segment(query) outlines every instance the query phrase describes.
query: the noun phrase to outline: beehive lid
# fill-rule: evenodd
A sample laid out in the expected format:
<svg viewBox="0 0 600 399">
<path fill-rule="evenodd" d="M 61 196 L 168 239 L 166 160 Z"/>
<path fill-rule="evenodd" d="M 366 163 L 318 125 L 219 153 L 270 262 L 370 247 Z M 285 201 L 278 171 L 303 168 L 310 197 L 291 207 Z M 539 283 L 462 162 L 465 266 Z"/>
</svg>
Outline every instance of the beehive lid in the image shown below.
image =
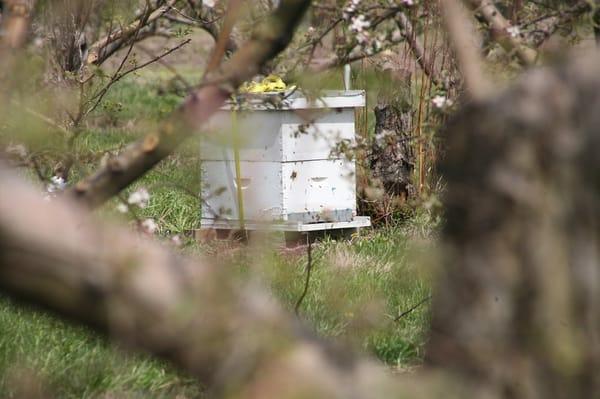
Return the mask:
<svg viewBox="0 0 600 399">
<path fill-rule="evenodd" d="M 292 93 L 283 92 L 279 93 L 265 93 L 242 96 L 242 109 L 259 110 L 287 110 L 308 109 L 331 108 L 353 108 L 365 106 L 365 90 L 354 90 L 322 91 L 318 97 L 310 98 L 299 90 Z M 220 109 L 225 110 L 231 110 L 234 104 L 233 101 L 229 101 Z"/>
</svg>

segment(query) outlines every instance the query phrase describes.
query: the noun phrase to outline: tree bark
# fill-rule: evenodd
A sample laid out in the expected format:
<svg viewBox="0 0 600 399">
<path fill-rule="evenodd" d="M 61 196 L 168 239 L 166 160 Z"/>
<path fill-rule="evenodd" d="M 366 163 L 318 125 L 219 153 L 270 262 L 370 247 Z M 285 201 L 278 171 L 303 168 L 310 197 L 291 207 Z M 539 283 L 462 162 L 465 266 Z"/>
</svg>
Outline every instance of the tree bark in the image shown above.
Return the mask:
<svg viewBox="0 0 600 399">
<path fill-rule="evenodd" d="M 448 189 L 445 195 L 446 222 L 443 234 L 449 251 L 445 255 L 433 309 L 432 334 L 427 351 L 429 363 L 455 372 L 500 398 L 597 398 L 600 393 L 600 156 L 600 117 L 598 111 L 600 100 L 600 58 L 596 55 L 556 70 L 544 69 L 525 75 L 518 85 L 500 96 L 483 103 L 470 105 L 455 119 L 446 132 L 448 154 L 442 166 Z"/>
<path fill-rule="evenodd" d="M 380 181 L 388 197 L 405 200 L 414 195 L 413 176 L 416 160 L 411 135 L 413 131 L 412 126 L 412 108 L 404 96 L 410 84 L 410 75 L 401 81 L 396 80 L 396 85 L 393 85 L 393 90 L 382 90 L 378 99 L 378 103 L 374 109 L 375 121 L 375 133 L 370 152 L 370 168 L 374 178 Z M 394 81 L 388 72 L 381 72 L 388 75 L 388 81 Z"/>
<path fill-rule="evenodd" d="M 29 29 L 29 20 L 36 1 L 30 0 L 6 0 L 3 6 L 1 31 L 2 29 L 3 36 L 0 42 L 0 56 L 6 48 L 13 49 L 20 47 L 24 44 L 27 38 L 27 34 Z"/>
<path fill-rule="evenodd" d="M 122 46 L 129 42 L 144 27 L 153 23 L 165 14 L 170 11 L 177 0 L 169 0 L 164 4 L 148 11 L 148 13 L 142 16 L 137 20 L 122 28 L 98 40 L 89 46 L 87 58 L 84 60 L 85 64 L 94 64 L 98 65 L 105 61 L 110 55 L 115 52 L 115 44 Z"/>
</svg>

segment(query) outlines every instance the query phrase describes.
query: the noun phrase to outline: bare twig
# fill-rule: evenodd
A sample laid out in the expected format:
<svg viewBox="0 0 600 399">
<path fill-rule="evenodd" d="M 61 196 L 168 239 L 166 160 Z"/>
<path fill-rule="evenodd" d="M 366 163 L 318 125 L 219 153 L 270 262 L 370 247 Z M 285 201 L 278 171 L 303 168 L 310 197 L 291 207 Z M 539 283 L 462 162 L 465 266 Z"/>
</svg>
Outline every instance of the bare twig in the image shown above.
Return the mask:
<svg viewBox="0 0 600 399">
<path fill-rule="evenodd" d="M 90 101 L 94 101 L 94 103 L 84 114 L 88 114 L 94 111 L 100 103 L 112 85 L 116 83 L 126 76 L 130 74 L 140 70 L 162 59 L 186 45 L 191 42 L 191 39 L 186 39 L 184 41 L 149 60 L 139 65 L 137 65 L 121 73 L 114 75 L 111 79 L 97 94 L 92 97 Z"/>
<path fill-rule="evenodd" d="M 419 301 L 419 302 L 412 306 L 408 309 L 404 311 L 394 318 L 394 322 L 397 322 L 401 320 L 401 319 L 414 311 L 424 304 L 430 301 L 432 297 L 430 295 Z"/>
<path fill-rule="evenodd" d="M 166 4 L 160 6 L 154 9 L 150 9 L 149 12 L 145 12 L 139 19 L 120 29 L 100 39 L 91 45 L 88 52 L 88 56 L 86 62 L 88 64 L 100 64 L 107 58 L 104 54 L 107 46 L 116 41 L 121 41 L 121 45 L 127 44 L 127 39 L 135 36 L 140 32 L 142 28 L 156 21 L 171 9 L 171 7 L 179 0 L 168 0 Z"/>
<path fill-rule="evenodd" d="M 409 18 L 402 12 L 398 12 L 395 17 L 395 20 L 414 57 L 423 71 L 431 81 L 431 82 L 437 86 L 447 90 L 449 88 L 447 83 L 440 79 L 436 71 L 434 70 L 432 60 L 427 58 L 422 44 L 418 40 L 417 35 L 415 34 L 413 26 Z"/>
<path fill-rule="evenodd" d="M 180 74 L 178 70 L 163 59 L 164 57 L 157 56 L 154 52 L 147 48 L 142 44 L 138 43 L 137 48 L 147 55 L 151 57 L 168 70 L 174 75 L 174 78 L 181 82 L 185 87 L 188 92 L 191 92 L 193 88 L 186 78 Z"/>
<path fill-rule="evenodd" d="M 70 131 L 51 118 L 21 103 L 15 99 L 10 100 L 15 106 L 20 107 L 27 113 L 32 116 L 42 121 L 48 125 L 56 129 L 61 131 L 66 136 L 70 135 Z"/>
<path fill-rule="evenodd" d="M 295 313 L 298 317 L 300 308 L 308 292 L 313 265 L 312 252 L 312 242 L 310 238 L 310 233 L 307 233 L 307 258 L 306 277 L 303 290 L 295 305 L 294 310 Z"/>
<path fill-rule="evenodd" d="M 216 41 L 214 49 L 209 59 L 205 72 L 204 77 L 213 72 L 217 68 L 226 52 L 230 39 L 231 33 L 240 13 L 242 2 L 241 0 L 232 0 L 229 4 L 221 31 Z"/>
</svg>

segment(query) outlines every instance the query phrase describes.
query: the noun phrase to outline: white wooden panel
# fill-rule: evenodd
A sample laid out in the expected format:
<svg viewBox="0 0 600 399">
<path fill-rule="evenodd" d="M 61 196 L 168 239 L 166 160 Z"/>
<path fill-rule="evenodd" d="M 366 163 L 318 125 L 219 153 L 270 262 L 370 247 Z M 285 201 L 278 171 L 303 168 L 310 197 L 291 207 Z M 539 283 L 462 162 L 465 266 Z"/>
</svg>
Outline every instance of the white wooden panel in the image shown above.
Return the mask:
<svg viewBox="0 0 600 399">
<path fill-rule="evenodd" d="M 240 159 L 244 161 L 268 161 L 272 162 L 333 159 L 340 157 L 332 153 L 340 142 L 344 141 L 349 145 L 355 144 L 354 110 L 350 108 L 322 111 L 314 114 L 313 119 L 307 120 L 292 111 L 259 111 L 238 115 L 238 122 L 240 129 L 239 139 Z M 233 138 L 231 132 L 231 115 L 227 112 L 220 112 L 211 123 L 211 131 L 201 143 L 201 160 L 233 160 Z"/>
<path fill-rule="evenodd" d="M 245 219 L 258 221 L 265 220 L 277 220 L 283 218 L 283 213 L 281 178 L 281 164 L 273 162 L 241 162 L 242 189 Z M 215 212 L 220 218 L 229 219 L 238 219 L 237 192 L 236 184 L 235 163 L 231 161 L 203 161 L 202 166 L 202 197 L 203 201 L 202 218 L 216 218 Z"/>
<path fill-rule="evenodd" d="M 258 224 L 271 221 L 296 224 L 323 222 L 350 223 L 356 215 L 355 172 L 355 162 L 336 158 L 340 155 L 331 153 L 341 140 L 353 145 L 355 139 L 354 116 L 354 107 L 364 105 L 364 91 L 334 93 L 317 101 L 295 96 L 286 100 L 281 108 L 267 110 L 255 104 L 252 111 L 237 113 L 237 120 L 239 128 L 243 194 L 245 221 Z M 234 223 L 238 218 L 237 191 L 232 146 L 232 116 L 225 106 L 209 123 L 212 135 L 204 139 L 201 148 L 203 194 L 202 224 L 207 226 L 211 223 Z M 301 117 L 297 109 L 303 109 Z"/>
<path fill-rule="evenodd" d="M 353 108 L 365 106 L 365 92 L 362 90 L 350 90 L 346 91 L 326 91 L 322 92 L 321 96 L 313 99 L 310 99 L 300 93 L 295 96 L 292 96 L 285 105 L 286 108 L 291 109 L 303 109 L 326 108 Z"/>
<path fill-rule="evenodd" d="M 282 161 L 320 160 L 340 158 L 340 156 L 332 153 L 340 142 L 344 141 L 349 145 L 355 145 L 354 108 L 342 108 L 333 110 L 327 110 L 324 114 L 322 109 L 308 120 L 291 111 L 283 113 L 283 124 L 281 129 L 282 139 Z"/>
<path fill-rule="evenodd" d="M 283 201 L 286 215 L 309 213 L 312 221 L 336 220 L 336 212 L 351 210 L 351 216 L 355 215 L 356 208 L 355 185 L 355 163 L 342 160 L 319 160 L 317 161 L 292 162 L 282 163 L 283 191 L 284 197 Z"/>
<path fill-rule="evenodd" d="M 367 227 L 371 225 L 370 217 L 360 216 L 355 216 L 352 221 L 340 222 L 302 223 L 303 222 L 255 222 L 249 221 L 245 223 L 245 229 L 250 230 L 282 231 L 297 232 L 309 232 L 326 230 L 347 229 Z M 238 221 L 227 220 L 201 219 L 201 228 L 206 229 L 210 228 L 230 230 L 233 229 L 239 229 L 240 225 Z"/>
<path fill-rule="evenodd" d="M 273 111 L 254 111 L 250 112 L 237 112 L 237 121 L 239 132 L 239 139 L 240 159 L 250 161 L 278 161 L 282 160 L 281 125 L 283 112 Z M 234 160 L 233 152 L 232 115 L 230 111 L 220 111 L 209 121 L 208 128 L 201 142 L 200 155 L 202 160 Z"/>
</svg>

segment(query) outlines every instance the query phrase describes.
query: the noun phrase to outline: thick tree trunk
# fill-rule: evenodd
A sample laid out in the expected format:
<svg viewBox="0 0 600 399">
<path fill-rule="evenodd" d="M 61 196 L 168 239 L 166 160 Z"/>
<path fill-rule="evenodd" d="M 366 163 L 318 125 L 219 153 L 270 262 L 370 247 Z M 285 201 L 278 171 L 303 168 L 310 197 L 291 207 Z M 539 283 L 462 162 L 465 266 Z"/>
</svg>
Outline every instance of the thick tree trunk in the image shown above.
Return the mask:
<svg viewBox="0 0 600 399">
<path fill-rule="evenodd" d="M 414 195 L 413 176 L 415 165 L 415 154 L 411 137 L 412 131 L 412 109 L 402 94 L 406 91 L 402 88 L 410 85 L 410 75 L 407 75 L 404 80 L 396 82 L 402 87 L 394 87 L 395 90 L 383 90 L 374 109 L 375 121 L 375 135 L 371 146 L 370 159 L 370 166 L 373 177 L 379 181 L 385 190 L 385 194 L 391 197 L 398 197 L 405 200 Z"/>
<path fill-rule="evenodd" d="M 554 72 L 546 69 L 526 75 L 520 84 L 503 95 L 484 104 L 468 106 L 447 130 L 448 154 L 442 169 L 448 184 L 445 200 L 447 221 L 443 234 L 448 246 L 433 309 L 432 333 L 428 353 L 429 362 L 459 374 L 501 398 L 600 398 L 600 155 L 600 76 L 599 72 L 600 58 L 596 56 Z"/>
</svg>

